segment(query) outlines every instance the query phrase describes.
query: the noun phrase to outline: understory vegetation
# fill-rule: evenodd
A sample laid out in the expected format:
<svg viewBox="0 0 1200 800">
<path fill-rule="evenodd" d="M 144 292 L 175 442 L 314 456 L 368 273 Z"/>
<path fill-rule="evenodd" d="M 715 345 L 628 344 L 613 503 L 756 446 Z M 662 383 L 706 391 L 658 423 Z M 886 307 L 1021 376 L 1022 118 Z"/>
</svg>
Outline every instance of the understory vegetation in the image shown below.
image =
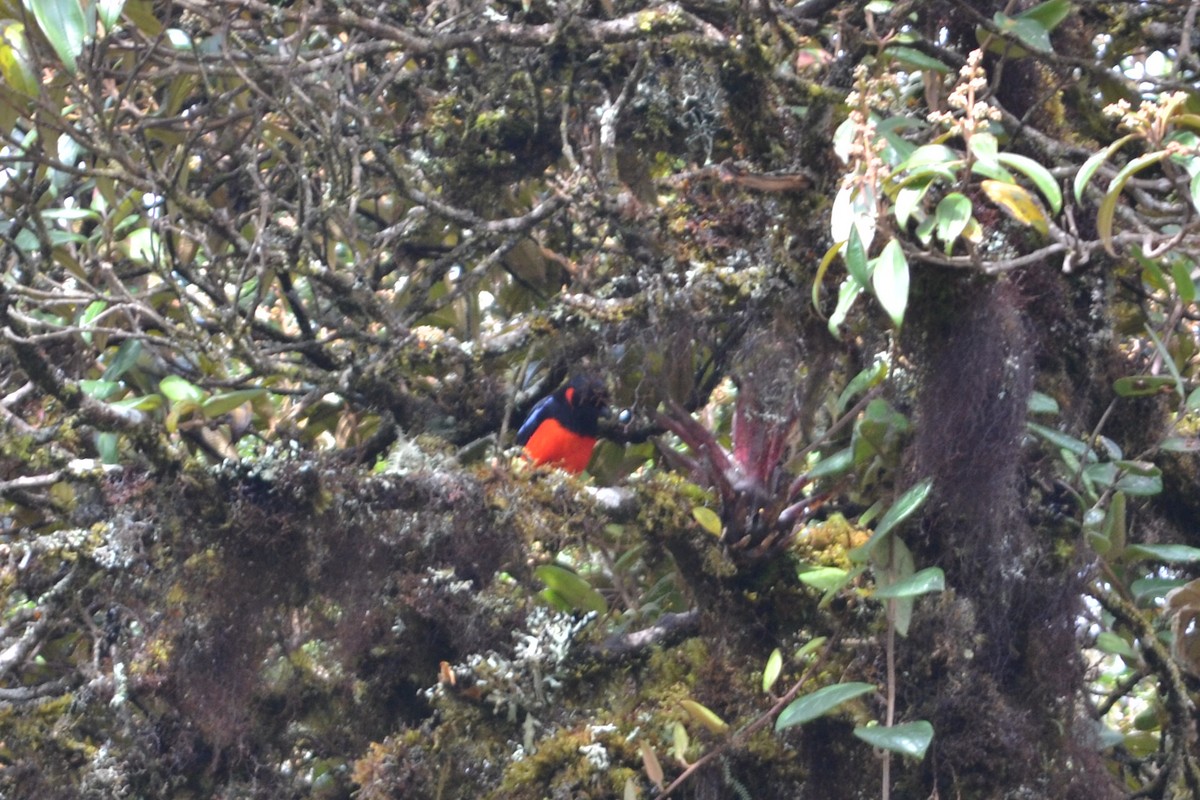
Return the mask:
<svg viewBox="0 0 1200 800">
<path fill-rule="evenodd" d="M 1200 92 L 1196 3 L 895 1 L 362 0 L 0 0 L 0 796 L 8 798 L 880 798 L 1186 798 L 1199 796 L 1200 590 Z M 530 465 L 513 445 L 514 431 L 539 399 L 580 373 L 603 379 L 615 408 L 585 475 Z"/>
</svg>

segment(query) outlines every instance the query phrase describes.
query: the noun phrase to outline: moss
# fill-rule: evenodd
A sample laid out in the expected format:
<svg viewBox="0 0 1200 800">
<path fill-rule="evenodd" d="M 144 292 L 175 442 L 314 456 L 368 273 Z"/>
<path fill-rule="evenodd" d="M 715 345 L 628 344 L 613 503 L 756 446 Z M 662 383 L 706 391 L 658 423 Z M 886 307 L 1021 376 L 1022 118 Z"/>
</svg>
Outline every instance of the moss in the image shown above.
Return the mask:
<svg viewBox="0 0 1200 800">
<path fill-rule="evenodd" d="M 416 730 L 406 729 L 387 737 L 381 742 L 371 742 L 365 755 L 352 763 L 350 778 L 359 788 L 356 795 L 361 800 L 389 800 L 395 797 L 433 797 L 438 786 L 437 763 L 425 738 Z"/>
<path fill-rule="evenodd" d="M 653 676 L 654 685 L 673 687 L 677 686 L 690 687 L 696 683 L 699 670 L 709 662 L 712 656 L 708 643 L 699 637 L 686 640 L 679 645 L 670 649 L 653 651 L 648 662 L 648 674 Z M 661 699 L 648 694 L 647 699 Z"/>
<path fill-rule="evenodd" d="M 525 797 L 534 800 L 549 795 L 561 793 L 564 787 L 579 788 L 591 782 L 592 768 L 579 749 L 591 743 L 591 737 L 584 729 L 563 730 L 548 738 L 539 739 L 534 752 L 515 762 L 506 770 L 503 782 L 490 797 L 518 800 Z"/>
<path fill-rule="evenodd" d="M 814 523 L 806 528 L 801 536 L 797 538 L 796 553 L 806 561 L 819 565 L 849 569 L 852 565 L 848 556 L 849 551 L 865 543 L 870 537 L 871 531 L 851 524 L 841 513 L 833 513 L 828 519 Z"/>
</svg>

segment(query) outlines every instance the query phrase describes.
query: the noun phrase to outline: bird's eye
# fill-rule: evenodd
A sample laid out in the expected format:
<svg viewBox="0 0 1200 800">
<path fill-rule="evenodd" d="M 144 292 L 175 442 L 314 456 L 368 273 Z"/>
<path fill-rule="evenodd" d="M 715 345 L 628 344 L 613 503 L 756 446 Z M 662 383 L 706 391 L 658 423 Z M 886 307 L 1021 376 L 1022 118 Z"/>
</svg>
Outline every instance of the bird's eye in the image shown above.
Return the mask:
<svg viewBox="0 0 1200 800">
<path fill-rule="evenodd" d="M 632 413 L 631 409 L 625 408 L 620 411 L 618 415 L 618 422 L 621 424 L 628 424 L 632 419 Z"/>
</svg>

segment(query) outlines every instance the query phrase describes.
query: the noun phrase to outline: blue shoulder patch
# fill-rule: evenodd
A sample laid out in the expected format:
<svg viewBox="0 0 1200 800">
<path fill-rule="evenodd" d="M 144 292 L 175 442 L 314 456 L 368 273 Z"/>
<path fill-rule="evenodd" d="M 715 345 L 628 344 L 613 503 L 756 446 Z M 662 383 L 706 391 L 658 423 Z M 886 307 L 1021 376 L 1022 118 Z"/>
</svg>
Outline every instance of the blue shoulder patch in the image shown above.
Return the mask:
<svg viewBox="0 0 1200 800">
<path fill-rule="evenodd" d="M 551 394 L 542 399 L 535 405 L 518 431 L 516 439 L 517 444 L 523 446 L 533 434 L 544 418 L 550 406 L 555 401 L 555 395 Z"/>
</svg>

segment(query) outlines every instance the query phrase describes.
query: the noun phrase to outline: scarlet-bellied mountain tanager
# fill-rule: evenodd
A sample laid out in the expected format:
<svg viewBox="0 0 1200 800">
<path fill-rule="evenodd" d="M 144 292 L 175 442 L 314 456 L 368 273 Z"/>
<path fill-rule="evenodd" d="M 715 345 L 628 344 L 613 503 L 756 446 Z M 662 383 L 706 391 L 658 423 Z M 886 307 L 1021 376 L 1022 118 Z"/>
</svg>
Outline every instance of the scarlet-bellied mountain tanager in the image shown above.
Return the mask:
<svg viewBox="0 0 1200 800">
<path fill-rule="evenodd" d="M 517 433 L 517 444 L 523 446 L 527 457 L 536 464 L 551 464 L 573 473 L 580 473 L 587 467 L 599 434 L 598 419 L 608 413 L 608 393 L 603 381 L 591 376 L 575 376 L 571 381 L 536 404 Z"/>
</svg>

